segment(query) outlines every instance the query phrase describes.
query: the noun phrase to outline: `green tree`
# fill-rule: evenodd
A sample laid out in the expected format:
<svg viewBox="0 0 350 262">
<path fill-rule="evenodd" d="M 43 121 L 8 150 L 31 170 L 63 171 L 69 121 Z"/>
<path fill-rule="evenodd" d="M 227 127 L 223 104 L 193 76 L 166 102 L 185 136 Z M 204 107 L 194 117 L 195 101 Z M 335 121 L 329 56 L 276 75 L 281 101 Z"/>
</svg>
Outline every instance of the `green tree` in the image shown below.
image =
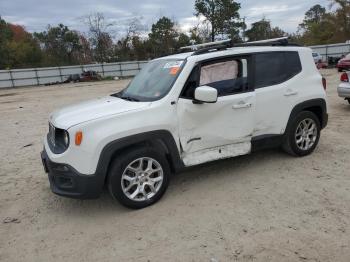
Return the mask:
<svg viewBox="0 0 350 262">
<path fill-rule="evenodd" d="M 180 33 L 178 36 L 176 43 L 176 50 L 179 50 L 181 47 L 188 46 L 191 44 L 191 38 L 187 35 L 183 33 Z"/>
<path fill-rule="evenodd" d="M 249 41 L 255 41 L 269 39 L 273 38 L 282 37 L 286 35 L 286 33 L 281 29 L 277 27 L 272 27 L 270 21 L 269 21 L 264 18 L 263 19 L 259 21 L 252 24 L 251 29 L 247 30 L 246 33 L 247 38 L 248 37 Z"/>
<path fill-rule="evenodd" d="M 80 52 L 81 50 L 80 38 L 78 33 L 74 31 L 68 30 L 70 29 L 62 24 L 57 25 L 59 26 L 53 27 L 49 26 L 47 31 L 42 32 L 38 33 L 34 33 L 34 35 L 38 40 L 41 44 L 45 53 L 45 65 L 64 65 L 75 64 L 79 62 L 75 58 L 75 53 Z"/>
<path fill-rule="evenodd" d="M 307 45 L 326 44 L 331 42 L 337 30 L 334 21 L 333 23 L 334 18 L 334 14 L 330 13 L 327 13 L 326 8 L 319 5 L 314 5 L 306 12 L 303 21 L 299 26 L 299 31 L 298 29 L 299 36 L 299 40 L 302 44 Z"/>
<path fill-rule="evenodd" d="M 305 13 L 305 17 L 303 21 L 299 26 L 298 37 L 301 42 L 306 45 L 329 44 L 343 42 L 350 39 L 350 0 L 330 0 L 331 6 L 330 4 L 331 9 L 328 13 L 325 7 L 318 5 L 312 7 Z M 335 10 L 332 8 L 335 7 Z"/>
<path fill-rule="evenodd" d="M 306 25 L 310 23 L 319 23 L 323 20 L 326 13 L 326 8 L 322 7 L 321 5 L 317 4 L 310 8 L 305 14 L 304 22 Z"/>
<path fill-rule="evenodd" d="M 336 30 L 333 38 L 332 41 L 343 42 L 347 40 L 350 40 L 350 1 L 348 0 L 331 0 L 331 6 L 335 6 L 337 7 L 335 11 L 331 16 L 329 20 L 333 24 L 335 28 L 334 29 Z"/>
<path fill-rule="evenodd" d="M 178 32 L 176 31 L 174 22 L 170 19 L 166 17 L 161 17 L 156 23 L 152 25 L 151 32 L 149 35 L 149 39 L 153 53 L 153 57 L 157 57 L 166 55 L 172 53 L 176 50 L 176 39 L 178 36 Z"/>
<path fill-rule="evenodd" d="M 224 35 L 228 35 L 232 38 L 237 38 L 239 31 L 243 24 L 240 20 L 239 10 L 241 5 L 233 0 L 196 0 L 195 3 L 196 16 L 204 16 L 211 26 L 211 30 L 210 34 L 211 38 L 211 41 L 215 41 L 215 38 L 220 34 Z"/>
<path fill-rule="evenodd" d="M 0 69 L 13 68 L 22 68 L 26 67 L 39 66 L 41 61 L 42 54 L 39 45 L 35 40 L 30 33 L 29 33 L 21 26 L 8 23 L 0 18 Z"/>
</svg>

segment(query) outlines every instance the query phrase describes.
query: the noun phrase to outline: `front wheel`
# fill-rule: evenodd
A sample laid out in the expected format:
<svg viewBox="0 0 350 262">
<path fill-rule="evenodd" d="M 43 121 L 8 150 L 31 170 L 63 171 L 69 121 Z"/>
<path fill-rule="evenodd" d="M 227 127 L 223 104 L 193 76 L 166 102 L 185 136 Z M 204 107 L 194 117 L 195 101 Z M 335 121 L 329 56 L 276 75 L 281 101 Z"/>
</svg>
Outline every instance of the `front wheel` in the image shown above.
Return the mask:
<svg viewBox="0 0 350 262">
<path fill-rule="evenodd" d="M 167 189 L 171 172 L 168 162 L 164 155 L 151 148 L 136 148 L 122 153 L 122 155 L 117 157 L 113 163 L 109 171 L 108 182 L 108 187 L 111 195 L 115 198 L 122 204 L 127 207 L 135 209 L 143 208 L 152 205 L 160 199 Z"/>
<path fill-rule="evenodd" d="M 303 111 L 297 115 L 287 133 L 284 141 L 283 148 L 287 153 L 298 156 L 305 156 L 310 154 L 314 151 L 317 146 L 319 141 L 321 128 L 319 119 L 317 117 L 314 113 L 307 111 Z"/>
</svg>

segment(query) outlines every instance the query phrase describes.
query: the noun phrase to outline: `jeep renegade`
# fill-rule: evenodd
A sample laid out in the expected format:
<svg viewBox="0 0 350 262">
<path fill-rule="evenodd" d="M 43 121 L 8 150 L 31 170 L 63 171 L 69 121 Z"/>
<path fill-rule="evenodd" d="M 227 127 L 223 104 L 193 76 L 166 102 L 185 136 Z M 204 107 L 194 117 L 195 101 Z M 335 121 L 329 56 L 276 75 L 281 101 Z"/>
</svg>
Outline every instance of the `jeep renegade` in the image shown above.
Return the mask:
<svg viewBox="0 0 350 262">
<path fill-rule="evenodd" d="M 208 162 L 247 154 L 264 148 L 281 147 L 290 154 L 297 156 L 306 156 L 313 152 L 319 142 L 321 130 L 326 126 L 328 119 L 325 88 L 325 82 L 315 66 L 311 49 L 288 44 L 284 38 L 269 41 L 253 42 L 240 45 L 217 44 L 192 51 L 156 59 L 148 63 L 123 91 L 103 98 L 68 107 L 53 113 L 49 119 L 49 131 L 44 141 L 44 150 L 41 155 L 44 167 L 48 175 L 52 191 L 58 195 L 76 198 L 98 198 L 105 185 L 112 196 L 129 208 L 142 208 L 157 202 L 167 189 L 171 175 L 184 168 Z"/>
</svg>

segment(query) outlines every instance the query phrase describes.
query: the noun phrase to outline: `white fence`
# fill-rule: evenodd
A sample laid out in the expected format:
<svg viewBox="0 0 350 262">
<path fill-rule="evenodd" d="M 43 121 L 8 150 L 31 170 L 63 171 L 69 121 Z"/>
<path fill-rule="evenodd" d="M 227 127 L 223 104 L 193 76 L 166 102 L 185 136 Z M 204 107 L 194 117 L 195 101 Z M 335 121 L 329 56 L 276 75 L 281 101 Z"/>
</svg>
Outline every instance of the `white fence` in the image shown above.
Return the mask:
<svg viewBox="0 0 350 262">
<path fill-rule="evenodd" d="M 350 53 L 350 44 L 346 43 L 340 43 L 340 44 L 320 45 L 314 46 L 310 46 L 310 47 L 313 51 L 318 53 L 322 56 L 324 60 L 328 60 L 329 57 L 333 57 L 338 58 L 342 56 L 342 55 L 346 55 Z"/>
<path fill-rule="evenodd" d="M 81 74 L 85 70 L 92 70 L 98 72 L 100 75 L 105 76 L 131 77 L 136 75 L 147 61 L 134 61 L 132 62 L 110 63 L 84 65 L 41 68 L 22 69 L 4 70 L 0 70 L 0 88 L 18 87 L 23 86 L 41 85 L 45 84 L 65 81 L 71 74 Z"/>
</svg>

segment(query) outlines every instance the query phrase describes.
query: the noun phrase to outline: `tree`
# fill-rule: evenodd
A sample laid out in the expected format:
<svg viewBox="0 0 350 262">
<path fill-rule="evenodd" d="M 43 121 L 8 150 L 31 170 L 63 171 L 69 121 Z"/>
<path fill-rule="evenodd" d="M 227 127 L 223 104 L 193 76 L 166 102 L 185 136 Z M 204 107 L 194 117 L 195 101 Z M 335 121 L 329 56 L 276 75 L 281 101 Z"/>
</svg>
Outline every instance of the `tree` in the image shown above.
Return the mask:
<svg viewBox="0 0 350 262">
<path fill-rule="evenodd" d="M 179 50 L 181 47 L 188 46 L 191 44 L 191 40 L 189 36 L 183 33 L 180 33 L 177 38 L 176 45 L 176 50 Z"/>
<path fill-rule="evenodd" d="M 315 24 L 321 23 L 324 19 L 326 14 L 326 8 L 322 7 L 321 5 L 317 4 L 310 8 L 305 14 L 305 16 L 302 24 L 298 25 L 302 28 L 306 30 L 307 30 Z"/>
<path fill-rule="evenodd" d="M 176 48 L 176 39 L 178 36 L 178 32 L 176 31 L 174 22 L 170 19 L 166 17 L 161 17 L 156 23 L 152 25 L 151 32 L 149 35 L 149 40 L 153 49 L 153 57 L 163 56 L 174 52 Z"/>
<path fill-rule="evenodd" d="M 350 39 L 350 0 L 330 0 L 330 8 L 331 8 L 329 12 L 323 7 L 319 5 L 316 5 L 310 8 L 305 14 L 304 20 L 299 26 L 298 35 L 299 33 L 299 41 L 306 45 L 325 44 L 344 42 Z M 335 10 L 331 9 L 335 6 Z"/>
<path fill-rule="evenodd" d="M 190 41 L 194 41 L 192 42 L 196 44 L 202 44 L 205 40 L 210 41 L 208 37 L 209 34 L 205 33 L 203 34 L 202 28 L 198 25 L 195 27 L 191 28 L 189 32 L 190 34 Z"/>
<path fill-rule="evenodd" d="M 40 65 L 41 59 L 41 51 L 37 42 L 32 36 L 31 34 L 26 31 L 24 27 L 8 23 L 0 17 L 0 69 L 11 68 L 20 68 L 27 67 L 36 66 Z"/>
<path fill-rule="evenodd" d="M 94 61 L 93 58 L 93 52 L 91 48 L 90 43 L 86 37 L 83 34 L 79 33 L 79 41 L 81 48 L 80 47 L 80 52 L 78 53 L 77 54 L 76 60 L 79 61 L 80 64 L 86 64 L 91 63 Z"/>
<path fill-rule="evenodd" d="M 251 29 L 247 30 L 246 33 L 247 38 L 248 36 L 249 41 L 255 41 L 269 39 L 273 38 L 282 37 L 286 35 L 286 33 L 281 29 L 277 27 L 272 28 L 270 21 L 269 21 L 264 18 L 263 19 L 259 21 L 252 24 Z"/>
<path fill-rule="evenodd" d="M 126 22 L 126 26 L 125 35 L 120 39 L 117 42 L 114 49 L 114 57 L 116 57 L 118 61 L 139 60 L 144 60 L 149 58 L 149 53 L 147 49 L 148 41 L 141 36 L 141 34 L 144 30 L 145 26 L 141 24 L 140 17 L 134 17 Z"/>
<path fill-rule="evenodd" d="M 348 0 L 331 0 L 331 7 L 333 6 L 337 6 L 337 8 L 334 14 L 331 18 L 332 22 L 336 25 L 336 33 L 334 39 L 336 41 L 345 41 L 350 39 L 350 1 Z"/>
<path fill-rule="evenodd" d="M 220 34 L 224 35 L 228 35 L 232 38 L 233 37 L 237 37 L 239 30 L 243 25 L 243 22 L 238 22 L 240 18 L 238 11 L 241 7 L 239 3 L 238 3 L 233 0 L 196 0 L 195 3 L 196 16 L 204 16 L 211 26 L 211 30 L 210 34 L 211 38 L 211 41 L 215 41 L 215 37 Z"/>
<path fill-rule="evenodd" d="M 113 43 L 111 35 L 110 30 L 114 23 L 108 23 L 102 13 L 93 13 L 83 18 L 83 22 L 88 25 L 89 35 L 89 39 L 91 46 L 93 50 L 96 61 L 101 62 L 106 62 L 110 60 L 112 53 L 112 49 Z"/>
<path fill-rule="evenodd" d="M 45 64 L 48 65 L 57 65 L 55 66 L 75 64 L 79 62 L 75 58 L 75 54 L 81 50 L 80 39 L 79 34 L 75 31 L 70 30 L 68 27 L 62 24 L 57 25 L 59 26 L 54 27 L 48 26 L 47 31 L 42 32 L 38 33 L 34 33 L 34 35 L 38 40 L 41 44 L 45 53 Z"/>
</svg>

